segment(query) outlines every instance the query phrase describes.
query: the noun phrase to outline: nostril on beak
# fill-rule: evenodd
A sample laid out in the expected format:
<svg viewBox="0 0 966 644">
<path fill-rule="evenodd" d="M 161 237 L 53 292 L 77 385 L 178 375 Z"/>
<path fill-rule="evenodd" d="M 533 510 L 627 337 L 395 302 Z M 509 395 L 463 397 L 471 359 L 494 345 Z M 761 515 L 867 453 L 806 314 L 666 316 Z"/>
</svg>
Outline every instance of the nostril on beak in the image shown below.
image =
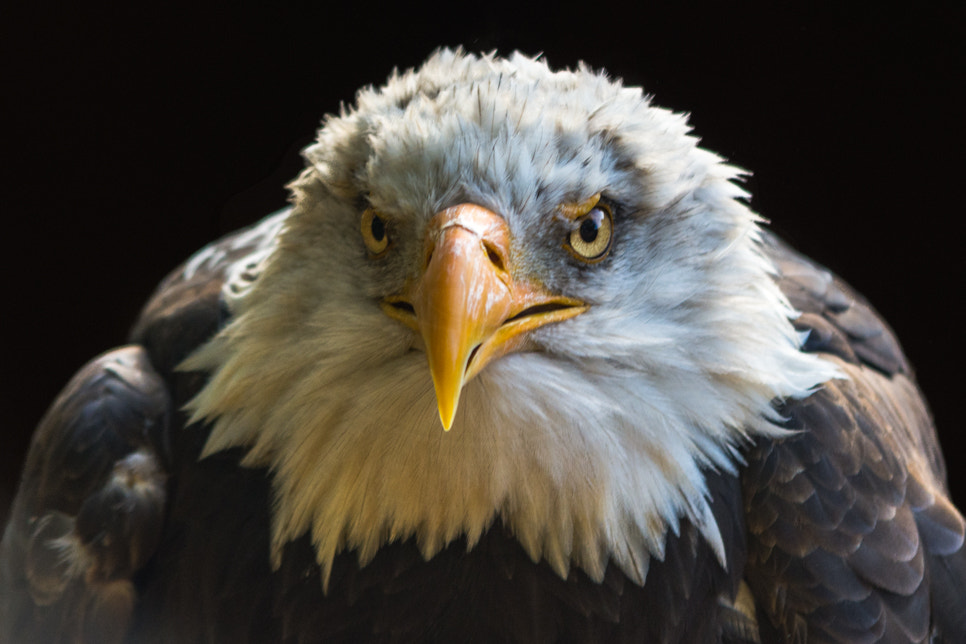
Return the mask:
<svg viewBox="0 0 966 644">
<path fill-rule="evenodd" d="M 493 244 L 486 240 L 483 240 L 483 245 L 489 260 L 496 269 L 501 272 L 506 272 L 506 267 L 504 259 L 500 251 Z"/>
</svg>

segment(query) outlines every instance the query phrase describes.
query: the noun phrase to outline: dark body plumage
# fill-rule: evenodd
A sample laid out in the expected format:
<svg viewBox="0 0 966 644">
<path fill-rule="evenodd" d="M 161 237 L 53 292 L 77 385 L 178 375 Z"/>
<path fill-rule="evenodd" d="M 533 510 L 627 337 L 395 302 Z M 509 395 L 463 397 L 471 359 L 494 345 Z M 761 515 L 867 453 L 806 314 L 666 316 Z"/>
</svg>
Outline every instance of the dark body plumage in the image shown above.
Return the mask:
<svg viewBox="0 0 966 644">
<path fill-rule="evenodd" d="M 38 427 L 0 549 L 0 642 L 641 642 L 671 643 L 830 642 L 958 642 L 966 640 L 966 523 L 947 497 L 944 466 L 932 422 L 897 340 L 875 311 L 842 281 L 760 229 L 731 181 L 738 173 L 689 139 L 684 121 L 587 70 L 555 74 L 531 59 L 477 59 L 444 50 L 422 72 L 394 78 L 384 92 L 363 91 L 359 110 L 329 121 L 294 187 L 293 209 L 206 247 L 168 277 L 145 307 L 126 346 L 95 359 L 70 382 Z M 518 333 L 519 345 L 472 344 L 456 378 L 465 377 L 476 354 L 491 365 L 457 381 L 429 355 L 436 345 L 435 308 L 421 285 L 459 293 L 449 275 L 496 275 L 494 293 L 519 287 L 523 304 L 498 315 L 495 335 Z M 558 109 L 562 91 L 576 106 L 551 123 L 542 107 Z M 452 306 L 454 320 L 478 302 L 468 296 Z"/>
<path fill-rule="evenodd" d="M 205 376 L 173 370 L 186 354 L 225 323 L 226 313 L 219 299 L 227 262 L 252 249 L 244 247 L 187 280 L 180 268 L 160 286 L 135 328 L 130 346 L 102 356 L 79 373 L 45 417 L 36 436 L 3 548 L 4 630 L 25 642 L 70 642 L 77 627 L 110 631 L 120 607 L 105 601 L 100 622 L 83 581 L 76 581 L 48 606 L 31 607 L 29 572 L 45 549 L 35 519 L 55 510 L 69 517 L 85 514 L 100 522 L 87 531 L 106 561 L 123 560 L 127 540 L 103 541 L 107 533 L 137 536 L 147 549 L 137 571 L 121 565 L 89 584 L 94 589 L 114 578 L 130 578 L 137 594 L 129 642 L 504 641 L 531 642 L 742 642 L 742 616 L 718 602 L 718 593 L 734 594 L 742 572 L 755 592 L 762 642 L 782 641 L 811 623 L 811 641 L 923 641 L 932 628 L 944 628 L 950 643 L 963 632 L 962 527 L 945 499 L 926 499 L 912 477 L 890 466 L 890 447 L 875 428 L 881 408 L 868 407 L 861 382 L 830 385 L 810 398 L 784 407 L 789 426 L 804 432 L 784 441 L 761 440 L 745 454 L 748 464 L 739 479 L 709 472 L 715 513 L 725 539 L 730 573 L 721 568 L 705 543 L 687 523 L 669 541 L 665 562 L 653 562 L 643 589 L 610 566 L 601 585 L 575 569 L 564 582 L 545 563 L 535 564 L 498 522 L 470 552 L 459 539 L 426 563 L 411 542 L 389 544 L 362 570 L 351 553 L 339 555 L 325 596 L 307 537 L 287 546 L 280 570 L 272 571 L 268 559 L 269 475 L 265 470 L 239 467 L 240 449 L 197 460 L 206 435 L 204 426 L 187 427 L 181 407 L 197 390 Z M 889 329 L 863 299 L 828 272 L 776 241 L 769 248 L 782 271 L 777 280 L 799 311 L 798 328 L 812 331 L 807 350 L 833 354 L 895 390 L 914 387 L 905 358 Z M 168 504 L 134 512 L 121 529 L 104 514 L 118 499 L 102 493 L 114 464 L 137 450 L 157 461 Z M 943 463 L 929 425 L 920 428 L 934 469 L 942 474 Z M 142 501 L 139 491 L 126 489 L 118 494 Z"/>
</svg>

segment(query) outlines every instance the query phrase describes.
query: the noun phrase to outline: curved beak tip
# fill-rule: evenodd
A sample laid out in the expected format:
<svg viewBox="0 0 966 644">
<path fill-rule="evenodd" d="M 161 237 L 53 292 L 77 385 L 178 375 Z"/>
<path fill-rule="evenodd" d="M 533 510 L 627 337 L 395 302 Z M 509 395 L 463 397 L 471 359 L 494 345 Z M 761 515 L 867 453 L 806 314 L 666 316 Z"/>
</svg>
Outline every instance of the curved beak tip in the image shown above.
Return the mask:
<svg viewBox="0 0 966 644">
<path fill-rule="evenodd" d="M 434 387 L 439 415 L 444 431 L 449 431 L 454 423 L 456 411 L 458 407 L 462 387 L 464 383 L 462 378 L 454 378 L 441 375 L 438 370 L 433 372 Z"/>
<path fill-rule="evenodd" d="M 452 426 L 455 416 L 455 409 L 449 410 L 444 410 L 440 405 L 439 411 L 442 424 L 444 432 L 449 432 Z"/>
</svg>

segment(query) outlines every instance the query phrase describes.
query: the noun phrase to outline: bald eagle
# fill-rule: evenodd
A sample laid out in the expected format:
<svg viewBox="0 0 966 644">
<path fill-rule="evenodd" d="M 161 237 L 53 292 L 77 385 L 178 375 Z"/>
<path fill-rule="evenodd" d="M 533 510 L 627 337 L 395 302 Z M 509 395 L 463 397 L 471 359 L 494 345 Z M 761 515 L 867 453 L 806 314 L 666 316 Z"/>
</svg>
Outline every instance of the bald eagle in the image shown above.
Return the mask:
<svg viewBox="0 0 966 644">
<path fill-rule="evenodd" d="M 0 551 L 0 638 L 4 642 L 731 642 L 966 642 L 966 522 L 948 498 L 944 463 L 929 413 L 894 334 L 866 301 L 843 281 L 779 240 L 746 205 L 738 170 L 697 145 L 683 116 L 654 106 L 642 92 L 586 68 L 554 72 L 540 59 L 440 50 L 421 66 L 359 92 L 354 106 L 326 119 L 291 190 L 292 206 L 201 250 L 162 282 L 135 324 L 129 343 L 86 364 L 58 397 L 36 431 Z"/>
</svg>

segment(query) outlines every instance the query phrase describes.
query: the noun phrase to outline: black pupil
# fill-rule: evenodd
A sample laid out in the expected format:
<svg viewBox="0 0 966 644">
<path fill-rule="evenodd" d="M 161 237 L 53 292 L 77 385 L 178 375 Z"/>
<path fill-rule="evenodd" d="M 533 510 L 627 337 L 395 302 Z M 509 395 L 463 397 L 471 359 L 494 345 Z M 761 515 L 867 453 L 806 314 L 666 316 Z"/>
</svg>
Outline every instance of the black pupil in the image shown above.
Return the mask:
<svg viewBox="0 0 966 644">
<path fill-rule="evenodd" d="M 591 217 L 587 217 L 580 225 L 579 231 L 581 238 L 584 242 L 589 244 L 596 240 L 599 230 L 599 225 L 595 218 Z"/>
<path fill-rule="evenodd" d="M 371 224 L 371 231 L 374 241 L 382 241 L 385 235 L 385 224 L 379 217 L 373 216 Z"/>
</svg>

